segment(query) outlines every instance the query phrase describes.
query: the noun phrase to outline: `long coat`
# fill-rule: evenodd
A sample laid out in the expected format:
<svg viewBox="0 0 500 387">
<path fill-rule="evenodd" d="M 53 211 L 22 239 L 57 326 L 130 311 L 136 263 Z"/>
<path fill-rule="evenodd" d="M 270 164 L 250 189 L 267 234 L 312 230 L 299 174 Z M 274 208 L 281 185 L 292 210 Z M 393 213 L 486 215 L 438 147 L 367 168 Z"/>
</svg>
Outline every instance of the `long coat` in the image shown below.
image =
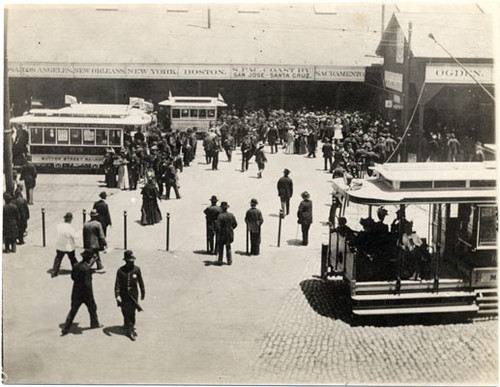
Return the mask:
<svg viewBox="0 0 500 387">
<path fill-rule="evenodd" d="M 107 204 L 104 200 L 100 200 L 95 202 L 93 208 L 97 211 L 99 215 L 98 215 L 97 219 L 101 224 L 104 228 L 111 225 L 112 224 L 110 216 L 109 209 Z"/>
<path fill-rule="evenodd" d="M 92 219 L 85 223 L 83 227 L 83 238 L 84 248 L 86 249 L 101 250 L 107 245 L 101 223 L 96 219 Z"/>
<path fill-rule="evenodd" d="M 145 296 L 145 287 L 140 268 L 134 265 L 131 269 L 126 264 L 117 270 L 115 285 L 115 297 L 120 296 L 122 300 L 121 308 L 132 310 L 137 309 L 138 294 L 138 285 L 140 289 L 142 298 Z"/>
<path fill-rule="evenodd" d="M 3 208 L 3 236 L 6 238 L 18 238 L 19 229 L 20 217 L 19 211 L 17 207 L 14 202 L 10 202 L 5 204 Z"/>
<path fill-rule="evenodd" d="M 252 233 L 259 233 L 260 231 L 260 227 L 263 223 L 263 219 L 262 214 L 260 210 L 256 208 L 250 208 L 246 213 L 245 220 L 248 226 L 249 231 Z"/>
<path fill-rule="evenodd" d="M 74 282 L 72 292 L 72 300 L 77 301 L 88 301 L 93 300 L 92 274 L 92 270 L 87 262 L 82 261 L 75 265 L 72 270 L 71 277 Z"/>
<path fill-rule="evenodd" d="M 313 220 L 312 215 L 312 201 L 305 199 L 299 205 L 298 211 L 297 214 L 298 219 L 298 223 L 304 225 L 309 225 L 311 224 Z"/>
<path fill-rule="evenodd" d="M 234 235 L 233 231 L 237 226 L 237 222 L 233 214 L 228 212 L 222 212 L 218 217 L 216 221 L 216 229 L 218 233 L 219 239 L 220 244 L 227 244 L 232 243 L 234 239 Z"/>
<path fill-rule="evenodd" d="M 293 183 L 291 179 L 287 176 L 282 176 L 278 181 L 277 186 L 278 192 L 278 196 L 283 199 L 288 199 L 292 197 L 293 193 Z"/>
<path fill-rule="evenodd" d="M 26 230 L 30 216 L 30 213 L 28 205 L 27 200 L 21 196 L 17 196 L 12 202 L 16 205 L 19 212 L 19 226 L 21 230 L 21 231 Z"/>
<path fill-rule="evenodd" d="M 141 211 L 141 224 L 146 225 L 146 224 L 150 225 L 153 224 L 158 223 L 162 220 L 162 216 L 157 201 L 160 195 L 157 187 L 153 184 L 148 184 L 142 189 L 141 193 L 143 200 Z"/>
<path fill-rule="evenodd" d="M 20 179 L 24 181 L 27 189 L 31 188 L 35 188 L 36 184 L 37 171 L 35 166 L 32 163 L 28 162 L 22 167 L 21 171 L 21 175 Z"/>
</svg>

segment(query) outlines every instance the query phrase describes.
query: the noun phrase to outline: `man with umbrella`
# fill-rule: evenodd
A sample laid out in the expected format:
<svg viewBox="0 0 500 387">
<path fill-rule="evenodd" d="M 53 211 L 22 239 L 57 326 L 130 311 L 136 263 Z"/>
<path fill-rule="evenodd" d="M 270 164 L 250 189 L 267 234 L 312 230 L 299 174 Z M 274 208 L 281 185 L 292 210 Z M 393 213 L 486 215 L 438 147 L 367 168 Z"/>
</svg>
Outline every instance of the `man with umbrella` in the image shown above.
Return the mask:
<svg viewBox="0 0 500 387">
<path fill-rule="evenodd" d="M 138 302 L 138 286 L 140 289 L 142 301 L 145 297 L 145 289 L 141 271 L 139 267 L 134 265 L 135 257 L 131 250 L 125 251 L 123 260 L 126 262 L 124 266 L 120 267 L 117 272 L 115 284 L 115 297 L 118 305 L 121 309 L 124 320 L 124 327 L 129 338 L 133 341 L 135 341 L 137 335 L 135 329 L 135 310 L 143 311 Z"/>
</svg>

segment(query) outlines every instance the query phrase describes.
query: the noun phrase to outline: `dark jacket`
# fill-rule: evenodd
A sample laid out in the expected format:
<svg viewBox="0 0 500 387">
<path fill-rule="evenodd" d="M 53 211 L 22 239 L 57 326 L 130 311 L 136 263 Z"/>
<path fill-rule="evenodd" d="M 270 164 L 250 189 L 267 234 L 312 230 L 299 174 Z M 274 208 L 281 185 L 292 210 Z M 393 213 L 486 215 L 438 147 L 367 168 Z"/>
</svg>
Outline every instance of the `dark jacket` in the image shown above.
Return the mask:
<svg viewBox="0 0 500 387">
<path fill-rule="evenodd" d="M 322 148 L 323 156 L 324 158 L 328 158 L 333 156 L 333 148 L 332 144 L 328 143 L 325 143 Z"/>
<path fill-rule="evenodd" d="M 263 219 L 262 214 L 260 210 L 256 208 L 251 208 L 246 212 L 245 221 L 248 226 L 249 231 L 252 233 L 256 233 L 260 232 L 260 227 L 263 223 Z"/>
<path fill-rule="evenodd" d="M 93 208 L 97 211 L 99 215 L 98 214 L 97 220 L 102 224 L 103 228 L 112 224 L 110 216 L 109 209 L 107 203 L 103 200 L 102 199 L 96 202 L 95 201 Z"/>
<path fill-rule="evenodd" d="M 312 215 L 312 201 L 305 199 L 300 203 L 297 214 L 298 218 L 298 223 L 300 224 L 307 225 L 311 224 L 313 220 Z"/>
<path fill-rule="evenodd" d="M 92 219 L 85 223 L 83 227 L 83 240 L 84 248 L 87 249 L 101 250 L 107 245 L 101 223 L 96 219 Z"/>
<path fill-rule="evenodd" d="M 138 302 L 138 285 L 141 293 L 141 298 L 144 298 L 145 294 L 145 287 L 140 268 L 138 266 L 134 266 L 131 268 L 124 265 L 117 270 L 116 278 L 115 283 L 115 297 L 119 296 L 125 301 L 128 297 L 132 296 Z"/>
<path fill-rule="evenodd" d="M 72 270 L 71 277 L 74 281 L 72 293 L 72 299 L 78 299 L 89 300 L 93 299 L 92 274 L 92 270 L 87 262 L 83 261 L 75 265 Z"/>
<path fill-rule="evenodd" d="M 36 181 L 37 173 L 36 168 L 32 163 L 28 162 L 22 167 L 21 171 L 21 175 L 20 179 L 25 181 L 26 188 L 34 188 L 36 185 Z"/>
<path fill-rule="evenodd" d="M 3 235 L 6 237 L 17 237 L 18 233 L 20 220 L 20 216 L 19 211 L 15 203 L 11 202 L 5 204 L 3 208 Z"/>
<path fill-rule="evenodd" d="M 282 176 L 278 181 L 277 186 L 278 192 L 278 196 L 284 199 L 287 199 L 292 197 L 293 193 L 293 184 L 292 180 L 288 177 L 286 176 Z"/>
<path fill-rule="evenodd" d="M 218 217 L 216 221 L 216 229 L 218 233 L 220 243 L 225 244 L 232 243 L 234 239 L 234 235 L 233 231 L 237 226 L 237 222 L 233 214 L 228 212 L 222 212 Z"/>
<path fill-rule="evenodd" d="M 207 225 L 210 229 L 215 230 L 215 224 L 218 217 L 222 210 L 219 206 L 215 205 L 211 205 L 204 210 L 204 212 L 206 216 L 206 221 Z"/>
<path fill-rule="evenodd" d="M 20 221 L 20 225 L 24 225 L 25 228 L 30 217 L 30 213 L 29 208 L 27 201 L 24 197 L 20 196 L 17 196 L 13 201 L 13 202 L 17 207 L 19 213 Z"/>
</svg>

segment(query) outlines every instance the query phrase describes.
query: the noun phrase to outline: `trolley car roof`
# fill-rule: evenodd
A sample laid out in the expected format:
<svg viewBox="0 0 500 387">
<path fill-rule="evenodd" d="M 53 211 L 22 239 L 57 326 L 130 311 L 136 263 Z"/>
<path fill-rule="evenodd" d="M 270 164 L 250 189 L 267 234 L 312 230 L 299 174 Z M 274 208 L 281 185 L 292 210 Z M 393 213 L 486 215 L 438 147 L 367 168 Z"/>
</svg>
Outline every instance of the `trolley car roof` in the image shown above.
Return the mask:
<svg viewBox="0 0 500 387">
<path fill-rule="evenodd" d="M 496 202 L 496 164 L 477 163 L 405 163 L 377 165 L 371 178 L 362 181 L 361 185 L 352 184 L 348 185 L 343 178 L 334 179 L 333 184 L 334 191 L 348 197 L 351 202 L 367 204 L 377 204 L 428 203 Z"/>
<path fill-rule="evenodd" d="M 75 104 L 59 109 L 31 109 L 29 114 L 13 118 L 10 122 L 14 124 L 53 124 L 57 123 L 62 124 L 98 124 L 121 125 L 148 125 L 151 121 L 151 116 L 147 114 L 141 109 L 133 108 L 128 105 L 94 104 Z"/>
</svg>

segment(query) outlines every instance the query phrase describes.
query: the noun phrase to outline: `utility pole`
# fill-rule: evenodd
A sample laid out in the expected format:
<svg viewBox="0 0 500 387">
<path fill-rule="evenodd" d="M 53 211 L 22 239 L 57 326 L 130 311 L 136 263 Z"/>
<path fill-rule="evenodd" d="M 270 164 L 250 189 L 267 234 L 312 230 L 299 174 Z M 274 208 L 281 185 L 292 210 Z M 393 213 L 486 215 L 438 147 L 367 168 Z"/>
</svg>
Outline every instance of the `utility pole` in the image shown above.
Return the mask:
<svg viewBox="0 0 500 387">
<path fill-rule="evenodd" d="M 207 29 L 211 29 L 211 10 L 209 6 L 207 9 Z"/>
<path fill-rule="evenodd" d="M 406 46 L 405 55 L 405 72 L 403 82 L 403 98 L 404 100 L 402 120 L 403 126 L 403 130 L 406 130 L 409 122 L 410 94 L 410 74 L 411 68 L 410 64 L 411 52 L 412 26 L 411 20 L 408 25 L 408 38 Z M 407 161 L 408 154 L 407 151 L 407 136 L 404 140 L 403 153 L 403 161 Z"/>
<path fill-rule="evenodd" d="M 383 35 L 385 26 L 385 5 L 382 1 L 381 12 L 381 40 Z"/>
<path fill-rule="evenodd" d="M 7 192 L 12 193 L 14 188 L 13 179 L 12 135 L 12 131 L 10 127 L 10 110 L 9 87 L 8 71 L 7 48 L 7 38 L 8 30 L 7 19 L 8 9 L 4 8 L 4 60 L 4 172 Z"/>
</svg>

